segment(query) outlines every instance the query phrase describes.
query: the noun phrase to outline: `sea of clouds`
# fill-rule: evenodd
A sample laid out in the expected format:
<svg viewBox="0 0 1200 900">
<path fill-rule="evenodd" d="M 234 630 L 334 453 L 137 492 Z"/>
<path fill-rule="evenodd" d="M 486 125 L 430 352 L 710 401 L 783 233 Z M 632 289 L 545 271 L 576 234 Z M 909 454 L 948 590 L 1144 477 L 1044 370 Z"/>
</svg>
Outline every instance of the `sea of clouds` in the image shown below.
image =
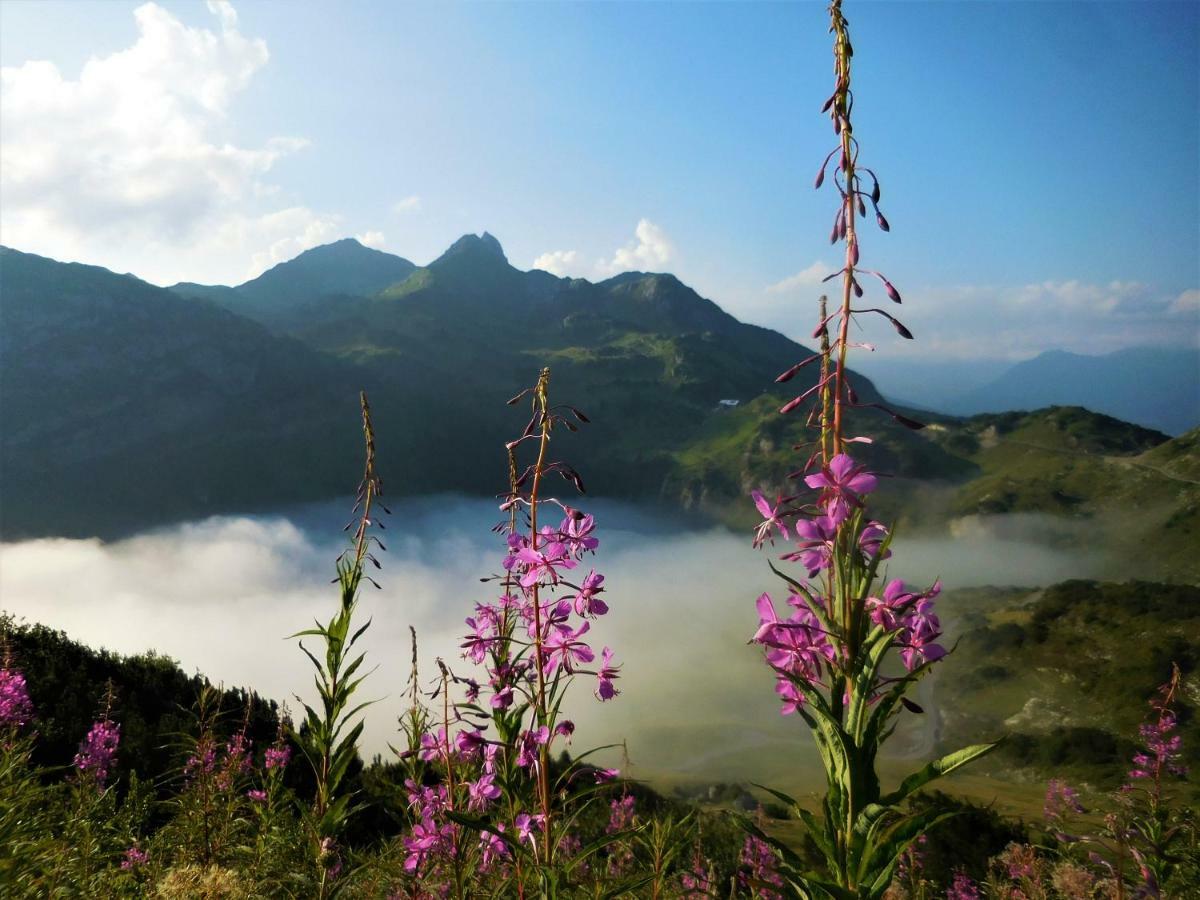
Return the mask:
<svg viewBox="0 0 1200 900">
<path fill-rule="evenodd" d="M 610 613 L 592 625 L 594 647 L 611 646 L 623 666 L 618 699 L 601 705 L 592 695 L 594 679 L 581 675 L 565 708 L 579 726 L 573 750 L 626 740 L 635 776 L 733 780 L 814 760 L 799 720 L 779 717 L 769 674 L 748 638 L 757 626 L 754 599 L 779 584 L 744 536 L 624 504 L 594 503 L 601 545 L 593 564 L 605 576 Z M 332 579 L 334 559 L 346 545 L 347 503 L 324 503 L 264 515 L 219 517 L 167 527 L 115 542 L 48 538 L 0 545 L 0 610 L 59 629 L 89 645 L 128 654 L 156 650 L 226 686 L 246 685 L 276 700 L 312 699 L 310 664 L 288 636 L 328 617 L 338 601 Z M 365 752 L 386 754 L 406 702 L 404 687 L 410 673 L 410 625 L 418 631 L 421 683 L 431 687 L 437 656 L 462 675 L 481 674 L 459 656 L 463 622 L 476 602 L 494 598 L 496 587 L 479 579 L 498 571 L 504 540 L 489 530 L 501 518 L 490 501 L 444 496 L 401 501 L 388 521 L 379 590 L 365 588 L 360 616 L 373 621 L 363 641 L 374 670 L 361 690 L 380 701 L 366 711 Z M 993 584 L 1034 586 L 1097 573 L 1097 560 L 1054 548 L 1032 520 L 999 531 L 975 524 L 950 538 L 899 540 L 889 574 L 925 585 L 940 576 L 950 588 Z M 952 596 L 942 606 L 952 616 Z"/>
</svg>

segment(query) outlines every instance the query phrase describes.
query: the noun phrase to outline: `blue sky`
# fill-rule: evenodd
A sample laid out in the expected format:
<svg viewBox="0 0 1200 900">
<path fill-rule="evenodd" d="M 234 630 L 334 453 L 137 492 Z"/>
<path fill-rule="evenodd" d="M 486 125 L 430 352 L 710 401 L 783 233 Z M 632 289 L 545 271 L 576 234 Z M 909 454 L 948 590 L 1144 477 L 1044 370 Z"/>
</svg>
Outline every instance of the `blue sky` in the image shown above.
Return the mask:
<svg viewBox="0 0 1200 900">
<path fill-rule="evenodd" d="M 238 282 L 310 246 L 348 235 L 424 264 L 464 232 L 488 230 L 500 238 L 513 264 L 597 279 L 625 267 L 672 271 L 735 314 L 801 336 L 809 331 L 819 275 L 836 267 L 827 236 L 835 195 L 811 190 L 812 176 L 834 137 L 819 109 L 833 81 L 824 5 L 817 3 L 536 3 L 412 4 L 356 2 L 125 3 L 5 0 L 0 6 L 0 60 L 5 68 L 0 118 L 0 237 L 6 245 L 136 273 L 153 281 Z M 892 234 L 867 233 L 863 261 L 886 272 L 905 294 L 906 321 L 922 340 L 902 347 L 879 333 L 881 351 L 896 360 L 1020 358 L 1054 346 L 1095 353 L 1135 344 L 1196 344 L 1200 321 L 1200 3 L 886 3 L 847 1 L 855 47 L 856 130 L 866 163 L 880 173 Z"/>
</svg>

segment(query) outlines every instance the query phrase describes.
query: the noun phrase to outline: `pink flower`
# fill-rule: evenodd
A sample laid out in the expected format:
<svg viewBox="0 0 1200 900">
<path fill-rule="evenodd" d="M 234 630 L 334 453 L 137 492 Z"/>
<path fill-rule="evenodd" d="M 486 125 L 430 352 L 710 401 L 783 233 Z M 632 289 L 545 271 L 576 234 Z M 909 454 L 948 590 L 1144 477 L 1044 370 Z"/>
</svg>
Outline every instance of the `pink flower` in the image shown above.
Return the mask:
<svg viewBox="0 0 1200 900">
<path fill-rule="evenodd" d="M 781 518 L 780 510 L 783 505 L 782 499 L 778 499 L 774 508 L 769 504 L 761 492 L 755 490 L 751 492 L 751 496 L 759 512 L 763 515 L 764 519 L 756 528 L 753 544 L 754 549 L 760 547 L 767 542 L 773 543 L 771 531 L 774 526 L 784 540 L 789 538 L 788 528 Z"/>
<path fill-rule="evenodd" d="M 608 647 L 604 647 L 601 656 L 601 667 L 598 673 L 598 683 L 595 693 L 596 697 L 602 701 L 613 699 L 619 692 L 612 683 L 618 678 L 619 666 L 612 666 L 613 651 Z"/>
<path fill-rule="evenodd" d="M 575 664 L 592 662 L 594 654 L 590 647 L 578 639 L 590 629 L 589 622 L 583 622 L 575 631 L 555 629 L 544 641 L 545 656 L 543 666 L 547 674 L 552 673 L 561 665 L 566 673 L 573 673 Z"/>
<path fill-rule="evenodd" d="M 819 473 L 805 477 L 805 483 L 811 488 L 823 491 L 823 501 L 830 517 L 839 523 L 847 518 L 851 507 L 860 508 L 864 505 L 860 495 L 869 493 L 876 488 L 878 481 L 875 476 L 866 472 L 864 466 L 856 465 L 851 457 L 844 453 L 836 455 Z"/>
<path fill-rule="evenodd" d="M 120 736 L 120 725 L 105 719 L 95 723 L 81 744 L 74 760 L 74 765 L 81 775 L 94 777 L 98 786 L 103 786 L 114 763 Z"/>
<path fill-rule="evenodd" d="M 264 804 L 267 802 L 268 796 L 264 790 L 258 789 L 254 789 L 247 791 L 247 796 L 253 803 Z"/>
<path fill-rule="evenodd" d="M 29 696 L 25 678 L 22 673 L 5 665 L 0 670 L 0 727 L 22 727 L 33 717 L 34 709 Z"/>
<path fill-rule="evenodd" d="M 500 798 L 501 790 L 494 782 L 495 776 L 491 774 L 484 774 L 476 781 L 467 783 L 469 799 L 468 806 L 470 810 L 481 810 L 487 807 L 492 802 Z"/>
<path fill-rule="evenodd" d="M 603 586 L 604 576 L 596 573 L 593 568 L 585 577 L 578 593 L 574 599 L 574 611 L 581 616 L 597 616 L 606 614 L 609 609 L 606 603 L 597 596 L 604 590 Z"/>
<path fill-rule="evenodd" d="M 121 870 L 132 871 L 144 865 L 148 860 L 148 853 L 136 847 L 130 847 L 124 853 L 124 858 L 120 865 Z"/>
</svg>

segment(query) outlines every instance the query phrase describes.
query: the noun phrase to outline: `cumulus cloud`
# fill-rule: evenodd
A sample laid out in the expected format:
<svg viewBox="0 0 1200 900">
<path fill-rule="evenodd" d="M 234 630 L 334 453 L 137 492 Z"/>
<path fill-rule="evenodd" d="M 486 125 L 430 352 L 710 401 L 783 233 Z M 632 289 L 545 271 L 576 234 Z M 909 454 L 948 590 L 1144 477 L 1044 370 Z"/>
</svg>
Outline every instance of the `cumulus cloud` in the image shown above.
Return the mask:
<svg viewBox="0 0 1200 900">
<path fill-rule="evenodd" d="M 400 215 L 420 212 L 423 207 L 421 196 L 416 195 L 410 195 L 396 202 L 392 208 L 393 212 Z"/>
<path fill-rule="evenodd" d="M 94 262 L 164 283 L 179 279 L 236 281 L 258 272 L 246 269 L 247 249 L 259 271 L 286 250 L 309 247 L 315 236 L 329 236 L 338 217 L 293 203 L 278 204 L 278 189 L 264 179 L 278 160 L 307 146 L 303 137 L 278 136 L 257 147 L 240 146 L 226 137 L 230 104 L 270 59 L 266 42 L 241 34 L 235 9 L 224 0 L 209 0 L 216 30 L 188 27 L 164 8 L 149 2 L 133 11 L 138 39 L 124 50 L 89 60 L 74 79 L 48 61 L 33 61 L 0 69 L 0 189 L 4 197 L 0 225 L 6 244 L 56 257 Z"/>
<path fill-rule="evenodd" d="M 1200 314 L 1200 289 L 1190 289 L 1182 292 L 1172 301 L 1168 311 L 1172 314 L 1179 315 L 1193 315 Z"/>
<path fill-rule="evenodd" d="M 369 247 L 378 248 L 383 246 L 386 240 L 383 232 L 372 230 L 355 236 L 358 241 L 365 246 Z"/>
<path fill-rule="evenodd" d="M 799 289 L 811 287 L 821 284 L 824 278 L 833 273 L 835 269 L 822 261 L 817 260 L 807 267 L 792 275 L 767 287 L 766 292 L 770 294 L 778 294 L 791 293 Z"/>
<path fill-rule="evenodd" d="M 635 231 L 635 240 L 617 250 L 611 260 L 599 260 L 595 268 L 600 275 L 612 275 L 627 271 L 661 271 L 674 259 L 675 253 L 674 247 L 661 227 L 644 218 L 638 221 Z"/>
<path fill-rule="evenodd" d="M 546 271 L 560 277 L 568 276 L 578 271 L 579 253 L 573 249 L 566 251 L 552 251 L 541 254 L 532 262 L 532 268 Z"/>
</svg>

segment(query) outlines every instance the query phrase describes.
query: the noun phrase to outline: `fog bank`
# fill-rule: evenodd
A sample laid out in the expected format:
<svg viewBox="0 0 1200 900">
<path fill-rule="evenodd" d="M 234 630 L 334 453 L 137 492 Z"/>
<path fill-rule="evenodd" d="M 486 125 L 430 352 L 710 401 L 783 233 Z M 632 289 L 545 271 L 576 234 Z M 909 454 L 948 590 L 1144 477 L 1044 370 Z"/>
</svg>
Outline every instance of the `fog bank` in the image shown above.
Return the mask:
<svg viewBox="0 0 1200 900">
<path fill-rule="evenodd" d="M 762 554 L 750 550 L 749 536 L 702 528 L 627 505 L 599 502 L 587 507 L 596 514 L 601 545 L 594 564 L 605 576 L 610 613 L 592 625 L 593 645 L 612 647 L 623 666 L 619 698 L 603 705 L 592 698 L 593 678 L 581 677 L 566 708 L 579 726 L 573 749 L 627 740 L 635 776 L 729 779 L 776 777 L 815 760 L 799 721 L 778 716 L 770 675 L 747 640 L 757 625 L 753 599 L 764 590 L 779 590 Z M 329 616 L 337 602 L 332 563 L 344 546 L 348 504 L 327 502 L 266 516 L 219 517 L 151 532 L 120 541 L 45 539 L 0 545 L 0 607 L 19 617 L 63 630 L 76 640 L 129 655 L 153 649 L 225 685 L 249 685 L 270 698 L 290 701 L 294 691 L 311 700 L 310 664 L 287 636 Z M 402 709 L 410 656 L 408 626 L 418 631 L 422 680 L 428 684 L 440 655 L 460 674 L 479 674 L 458 655 L 462 623 L 475 602 L 492 599 L 496 590 L 478 579 L 498 570 L 504 542 L 489 530 L 499 517 L 493 503 L 450 496 L 401 501 L 388 522 L 380 590 L 364 589 L 361 618 L 374 617 L 364 642 L 374 669 L 362 690 L 381 701 L 366 711 L 365 752 L 385 752 Z M 1097 560 L 1054 549 L 1033 524 L 1006 528 L 964 527 L 954 540 L 900 539 L 888 575 L 924 584 L 940 576 L 949 588 L 991 584 L 1032 586 L 1098 573 Z M 943 614 L 952 616 L 953 596 L 944 602 Z"/>
</svg>

